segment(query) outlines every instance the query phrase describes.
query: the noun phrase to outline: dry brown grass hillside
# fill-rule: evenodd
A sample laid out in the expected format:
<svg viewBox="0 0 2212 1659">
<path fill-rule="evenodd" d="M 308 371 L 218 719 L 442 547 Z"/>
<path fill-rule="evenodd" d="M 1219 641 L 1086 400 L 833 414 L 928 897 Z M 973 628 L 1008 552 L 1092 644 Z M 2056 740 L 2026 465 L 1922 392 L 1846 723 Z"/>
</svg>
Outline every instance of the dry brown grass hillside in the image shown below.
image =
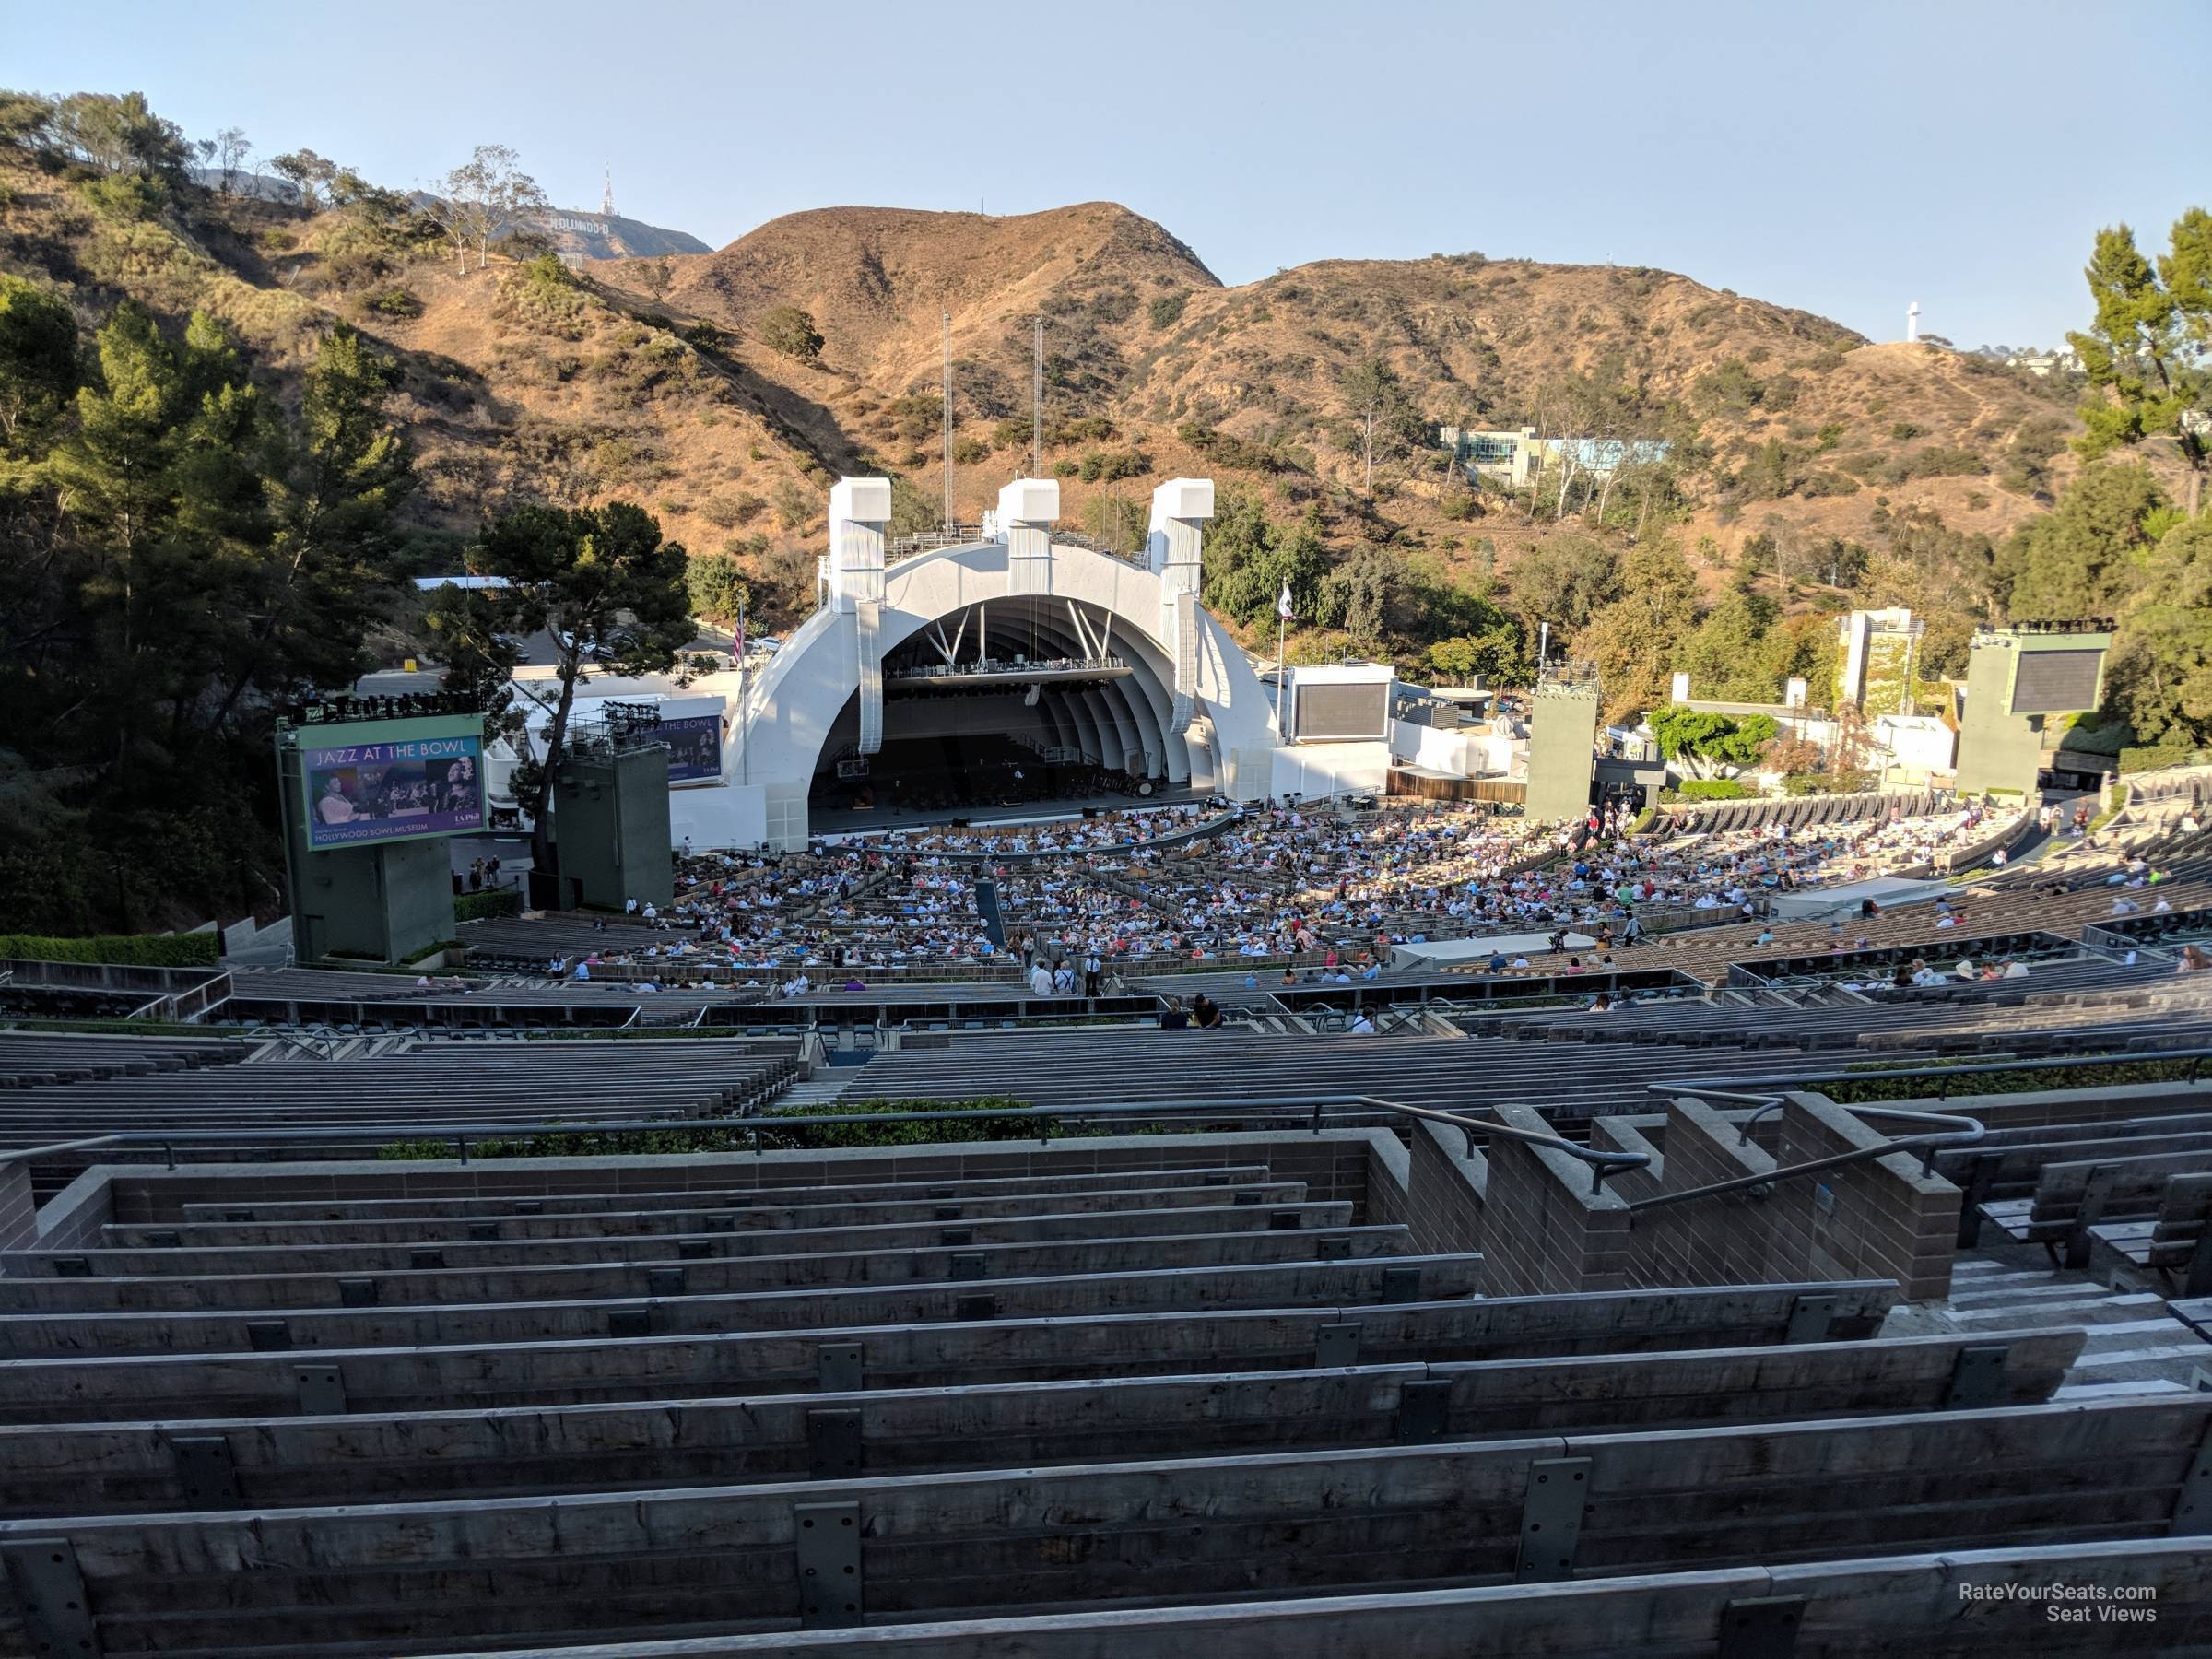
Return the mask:
<svg viewBox="0 0 2212 1659">
<path fill-rule="evenodd" d="M 941 316 L 950 312 L 956 389 L 956 507 L 968 517 L 1027 462 L 1030 320 L 1046 318 L 1048 465 L 1065 472 L 1067 517 L 1100 528 L 1103 498 L 1135 503 L 1158 477 L 1201 470 L 1266 491 L 1284 511 L 1318 509 L 1336 541 L 1396 540 L 1453 552 L 1488 538 L 1501 562 L 1558 529 L 1558 519 L 1486 498 L 1474 514 L 1439 452 L 1417 449 L 1380 467 L 1371 499 L 1341 382 L 1357 364 L 1379 358 L 1395 371 L 1418 415 L 1442 424 L 1574 429 L 1574 382 L 1614 387 L 1619 430 L 1693 439 L 1706 458 L 1678 480 L 1684 538 L 1724 549 L 1757 534 L 1878 542 L 1888 522 L 1933 513 L 1953 529 L 1998 536 L 2043 509 L 2071 465 L 2062 442 L 2074 429 L 2068 390 L 1935 346 L 1874 345 L 1829 320 L 1651 269 L 1554 265 L 1461 255 L 1406 262 L 1324 261 L 1228 289 L 1173 236 L 1116 206 L 1089 205 L 1012 218 L 856 208 L 798 214 L 771 222 L 712 255 L 683 261 L 665 295 L 632 297 L 730 330 L 747 366 L 798 394 L 855 449 L 874 453 L 935 496 Z M 781 305 L 806 310 L 824 340 L 818 362 L 797 362 L 758 338 L 763 317 Z M 628 288 L 636 268 L 618 262 L 594 268 L 612 288 Z"/>
<path fill-rule="evenodd" d="M 427 485 L 414 509 L 426 531 L 463 533 L 503 501 L 532 494 L 643 501 L 694 551 L 734 551 L 790 604 L 808 594 L 823 494 L 836 472 L 881 466 L 902 476 L 901 512 L 915 525 L 936 515 L 941 321 L 949 312 L 957 390 L 956 509 L 968 519 L 1028 465 L 1031 320 L 1046 319 L 1048 468 L 1064 476 L 1065 518 L 1108 535 L 1132 535 L 1157 478 L 1203 471 L 1312 519 L 1335 546 L 1383 542 L 1499 567 L 1587 512 L 1470 492 L 1433 446 L 1384 456 L 1369 488 L 1343 377 L 1373 359 L 1394 370 L 1412 414 L 1429 422 L 1571 430 L 1582 409 L 1602 406 L 1612 431 L 1672 438 L 1678 454 L 1661 520 L 1721 559 L 1750 535 L 1877 541 L 1910 508 L 1994 536 L 2043 509 L 2071 464 L 2062 443 L 2074 428 L 2068 391 L 1940 347 L 1872 344 L 1821 318 L 1655 271 L 1443 256 L 1411 262 L 1324 261 L 1227 288 L 1168 230 L 1110 203 L 1010 218 L 840 207 L 779 218 L 711 255 L 598 262 L 573 276 L 503 257 L 464 271 L 419 227 L 355 206 L 316 215 L 196 194 L 146 222 L 104 214 L 68 182 L 16 160 L 0 160 L 0 262 L 61 288 L 89 321 L 127 293 L 174 317 L 200 305 L 222 314 L 281 376 L 334 318 L 350 320 L 393 350 Z M 808 312 L 822 340 L 815 358 L 779 348 L 770 319 L 789 306 Z"/>
</svg>

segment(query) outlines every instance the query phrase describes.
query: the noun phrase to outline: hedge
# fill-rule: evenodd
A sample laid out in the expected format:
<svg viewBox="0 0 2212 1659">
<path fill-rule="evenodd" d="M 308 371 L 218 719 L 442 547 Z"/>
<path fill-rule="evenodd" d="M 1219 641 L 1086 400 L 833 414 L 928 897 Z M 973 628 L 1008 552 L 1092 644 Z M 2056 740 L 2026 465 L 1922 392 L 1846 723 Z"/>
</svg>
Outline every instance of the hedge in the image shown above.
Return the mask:
<svg viewBox="0 0 2212 1659">
<path fill-rule="evenodd" d="M 1022 1109 L 1027 1103 L 1012 1097 L 981 1097 L 960 1100 L 879 1099 L 782 1110 L 734 1124 L 641 1128 L 635 1131 L 559 1131 L 510 1139 L 471 1140 L 471 1157 L 499 1159 L 677 1155 L 833 1147 L 870 1147 L 949 1141 L 1010 1140 L 1118 1132 L 1100 1129 L 1069 1130 L 1054 1119 L 1012 1119 L 869 1124 L 836 1124 L 806 1129 L 791 1121 L 812 1116 Z M 454 1156 L 453 1139 L 433 1137 L 392 1143 L 380 1147 L 376 1157 L 384 1160 L 433 1160 Z"/>
<path fill-rule="evenodd" d="M 134 966 L 183 968 L 213 966 L 218 959 L 220 938 L 214 931 L 187 934 L 90 936 L 76 938 L 23 935 L 0 935 L 0 959 Z"/>
<path fill-rule="evenodd" d="M 1783 794 L 1792 796 L 1805 796 L 1835 794 L 1853 794 L 1870 790 L 1876 786 L 1877 779 L 1871 771 L 1853 771 L 1840 773 L 1804 773 L 1786 775 L 1783 781 Z"/>
<path fill-rule="evenodd" d="M 2124 747 L 2119 750 L 2117 759 L 2120 773 L 2151 771 L 2170 767 L 2204 764 L 2212 759 L 2212 754 L 2203 750 L 2193 750 L 2179 745 Z"/>
<path fill-rule="evenodd" d="M 500 917 L 519 916 L 522 909 L 522 897 L 518 889 L 500 888 L 468 893 L 455 899 L 453 909 L 456 922 L 465 922 Z"/>
<path fill-rule="evenodd" d="M 1741 782 L 1734 779 L 1702 780 L 1689 779 L 1678 785 L 1677 793 L 1681 799 L 1692 801 L 1718 801 L 1747 799 L 1750 793 Z"/>
</svg>

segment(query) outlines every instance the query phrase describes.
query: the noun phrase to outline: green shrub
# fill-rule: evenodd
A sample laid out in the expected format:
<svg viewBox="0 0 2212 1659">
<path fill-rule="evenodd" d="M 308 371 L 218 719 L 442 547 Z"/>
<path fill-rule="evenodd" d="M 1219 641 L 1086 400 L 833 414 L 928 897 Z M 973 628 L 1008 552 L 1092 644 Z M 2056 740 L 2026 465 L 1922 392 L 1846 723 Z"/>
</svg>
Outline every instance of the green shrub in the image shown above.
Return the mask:
<svg viewBox="0 0 2212 1659">
<path fill-rule="evenodd" d="M 219 935 L 212 932 L 176 935 L 102 935 L 76 938 L 25 935 L 0 935 L 0 959 L 179 968 L 212 966 L 219 958 Z"/>
<path fill-rule="evenodd" d="M 1164 329 L 1170 327 L 1179 321 L 1187 303 L 1187 295 L 1176 294 L 1154 299 L 1149 304 L 1148 314 L 1154 328 Z"/>
<path fill-rule="evenodd" d="M 802 1126 L 794 1121 L 809 1117 L 932 1112 L 1019 1110 L 1027 1104 L 1016 1098 L 994 1096 L 951 1100 L 923 1099 L 877 1099 L 771 1112 L 761 1117 L 712 1125 L 642 1127 L 634 1131 L 556 1131 L 519 1137 L 471 1140 L 471 1158 L 533 1158 L 677 1156 L 701 1153 L 920 1144 L 934 1142 L 1019 1140 L 1124 1132 L 1118 1129 L 1065 1127 L 1056 1118 Z M 451 1138 L 428 1137 L 388 1143 L 377 1150 L 379 1160 L 420 1161 L 454 1157 L 455 1146 Z"/>
<path fill-rule="evenodd" d="M 962 465 L 974 465 L 988 459 L 993 452 L 990 443 L 979 438 L 969 437 L 957 440 L 953 447 L 953 457 L 956 463 Z"/>
<path fill-rule="evenodd" d="M 1117 451 L 1091 451 L 1083 456 L 1078 474 L 1085 482 L 1112 481 L 1138 477 L 1149 469 L 1149 460 L 1140 453 L 1133 450 Z"/>
<path fill-rule="evenodd" d="M 470 921 L 519 915 L 522 908 L 521 894 L 513 888 L 466 893 L 454 900 L 455 921 Z"/>
<path fill-rule="evenodd" d="M 1839 773 L 1802 773 L 1786 776 L 1783 781 L 1783 794 L 1794 796 L 1860 793 L 1875 788 L 1875 773 L 1864 771 L 1851 771 Z"/>
<path fill-rule="evenodd" d="M 1800 484 L 1798 493 L 1807 499 L 1848 496 L 1855 493 L 1862 488 L 1858 481 L 1841 473 L 1828 471 L 1810 474 Z"/>
<path fill-rule="evenodd" d="M 2064 1089 L 2100 1088 L 2192 1078 L 2194 1063 L 2185 1060 L 2163 1061 L 2116 1061 L 2109 1065 L 2049 1067 L 2026 1064 L 2014 1070 L 1964 1073 L 1941 1065 L 1905 1070 L 1869 1067 L 1877 1076 L 1850 1076 L 1800 1085 L 1844 1103 L 1946 1097 L 2013 1094 Z"/>
<path fill-rule="evenodd" d="M 2133 746 L 2120 748 L 2117 758 L 2118 769 L 2123 773 L 2158 770 L 2165 767 L 2205 764 L 2212 755 L 2203 750 L 2192 750 L 2178 743 L 2150 746 Z"/>
<path fill-rule="evenodd" d="M 403 288 L 394 287 L 363 294 L 360 303 L 364 312 L 377 315 L 404 320 L 419 317 L 425 310 L 422 301 L 414 293 Z"/>
<path fill-rule="evenodd" d="M 1677 789 L 1680 799 L 1691 801 L 1724 801 L 1747 798 L 1751 793 L 1743 782 L 1735 779 L 1700 780 L 1685 780 Z"/>
<path fill-rule="evenodd" d="M 771 349 L 804 362 L 816 362 L 825 342 L 809 313 L 795 306 L 782 305 L 770 309 L 759 319 L 757 329 L 761 342 Z"/>
</svg>

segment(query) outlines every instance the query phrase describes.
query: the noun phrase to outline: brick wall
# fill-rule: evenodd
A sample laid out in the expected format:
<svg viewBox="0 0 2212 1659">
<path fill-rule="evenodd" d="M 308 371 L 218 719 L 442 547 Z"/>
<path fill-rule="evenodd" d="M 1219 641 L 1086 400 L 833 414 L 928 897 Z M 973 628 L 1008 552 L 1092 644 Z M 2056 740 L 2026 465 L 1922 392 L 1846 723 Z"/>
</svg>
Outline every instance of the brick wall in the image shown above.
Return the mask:
<svg viewBox="0 0 2212 1659">
<path fill-rule="evenodd" d="M 1767 1188 L 1700 1199 L 1639 1215 L 1632 1232 L 1634 1283 L 1650 1287 L 1891 1277 L 1909 1300 L 1947 1295 L 1960 1194 L 1942 1177 L 1922 1177 L 1917 1155 L 1904 1152 L 1783 1181 Z M 1783 1109 L 1760 1119 L 1747 1146 L 1741 1137 L 1742 1112 L 1719 1113 L 1695 1099 L 1677 1100 L 1669 1107 L 1662 1192 L 1676 1193 L 1883 1144 L 1888 1136 L 1818 1094 L 1792 1094 Z"/>
<path fill-rule="evenodd" d="M 1763 1282 L 1771 1277 L 1772 1224 L 1767 1198 L 1729 1194 L 1646 1212 L 1635 1218 L 1632 1233 L 1634 1283 L 1647 1287 Z M 1771 1172 L 1776 1160 L 1757 1144 L 1743 1145 L 1740 1125 L 1693 1099 L 1670 1102 L 1660 1193 L 1678 1193 L 1747 1175 Z"/>
<path fill-rule="evenodd" d="M 1512 1295 L 1628 1288 L 1630 1252 L 1627 1200 L 1611 1190 L 1591 1191 L 1591 1167 L 1565 1153 L 1501 1137 L 1491 1143 L 1486 1200 L 1482 1213 L 1483 1288 L 1487 1295 Z M 1532 1109 L 1509 1106 L 1497 1109 L 1500 1121 L 1547 1133 L 1549 1124 Z"/>
<path fill-rule="evenodd" d="M 88 1170 L 41 1208 L 35 1206 L 28 1162 L 0 1165 L 0 1251 L 78 1249 L 99 1239 L 101 1228 L 113 1218 L 109 1171 Z"/>
<path fill-rule="evenodd" d="M 1606 1176 L 1607 1187 L 1631 1202 L 1661 1192 L 1665 1168 L 1665 1133 L 1666 1119 L 1662 1113 L 1593 1118 L 1590 1124 L 1589 1143 L 1594 1150 L 1638 1153 L 1650 1160 L 1643 1168 L 1619 1168 Z"/>
<path fill-rule="evenodd" d="M 18 1162 L 0 1166 L 0 1250 L 12 1251 L 29 1247 L 35 1230 L 35 1209 L 28 1162 Z"/>
<path fill-rule="evenodd" d="M 1371 1224 L 1411 1226 L 1411 1154 L 1406 1145 L 1394 1134 L 1377 1130 L 1369 1136 L 1366 1173 L 1366 1202 L 1362 1218 Z"/>
<path fill-rule="evenodd" d="M 1961 1194 L 1941 1176 L 1921 1176 L 1918 1154 L 1899 1153 L 1783 1183 L 1771 1204 L 1774 1231 L 1771 1262 L 1815 1278 L 1893 1277 L 1910 1300 L 1947 1295 Z M 1821 1095 L 1792 1092 L 1782 1113 L 1781 1162 L 1785 1166 L 1881 1143 L 1888 1137 Z"/>
<path fill-rule="evenodd" d="M 1417 1120 L 1412 1124 L 1407 1152 L 1408 1180 L 1406 1220 L 1417 1249 L 1425 1254 L 1470 1253 L 1482 1249 L 1486 1193 L 1490 1174 L 1490 1164 L 1481 1152 L 1466 1153 L 1465 1133 L 1447 1125 Z"/>
</svg>

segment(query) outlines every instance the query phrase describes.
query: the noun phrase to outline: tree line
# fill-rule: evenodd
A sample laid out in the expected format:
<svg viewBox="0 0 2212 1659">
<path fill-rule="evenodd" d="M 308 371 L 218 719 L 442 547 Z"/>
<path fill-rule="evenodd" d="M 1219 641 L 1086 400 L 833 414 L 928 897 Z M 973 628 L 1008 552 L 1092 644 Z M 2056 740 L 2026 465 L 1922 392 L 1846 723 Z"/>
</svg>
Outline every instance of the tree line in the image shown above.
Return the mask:
<svg viewBox="0 0 2212 1659">
<path fill-rule="evenodd" d="M 143 929 L 282 908 L 273 735 L 280 710 L 295 697 L 348 688 L 375 662 L 371 639 L 403 650 L 416 623 L 410 582 L 427 557 L 406 510 L 417 480 L 406 432 L 393 407 L 400 365 L 342 321 L 320 319 L 296 369 L 263 358 L 205 309 L 167 315 L 112 289 L 0 271 L 0 926 L 56 935 Z M 525 505 L 486 524 L 462 554 L 467 569 L 509 579 L 493 594 L 442 593 L 427 614 L 453 685 L 480 693 L 494 732 L 523 722 L 505 677 L 534 633 L 554 641 L 556 760 L 576 687 L 594 673 L 668 668 L 689 636 L 684 553 L 641 508 L 611 503 L 575 511 Z M 137 96 L 0 94 L 0 147 L 101 208 L 187 223 L 206 200 L 189 175 L 195 147 Z M 329 199 L 405 205 L 303 151 L 306 183 Z M 511 153 L 479 154 L 487 199 L 518 191 Z M 519 783 L 542 825 L 547 768 L 526 768 Z M 485 252 L 481 219 L 453 236 L 457 258 Z M 244 157 L 243 135 L 229 130 L 214 151 L 233 165 Z"/>
</svg>

